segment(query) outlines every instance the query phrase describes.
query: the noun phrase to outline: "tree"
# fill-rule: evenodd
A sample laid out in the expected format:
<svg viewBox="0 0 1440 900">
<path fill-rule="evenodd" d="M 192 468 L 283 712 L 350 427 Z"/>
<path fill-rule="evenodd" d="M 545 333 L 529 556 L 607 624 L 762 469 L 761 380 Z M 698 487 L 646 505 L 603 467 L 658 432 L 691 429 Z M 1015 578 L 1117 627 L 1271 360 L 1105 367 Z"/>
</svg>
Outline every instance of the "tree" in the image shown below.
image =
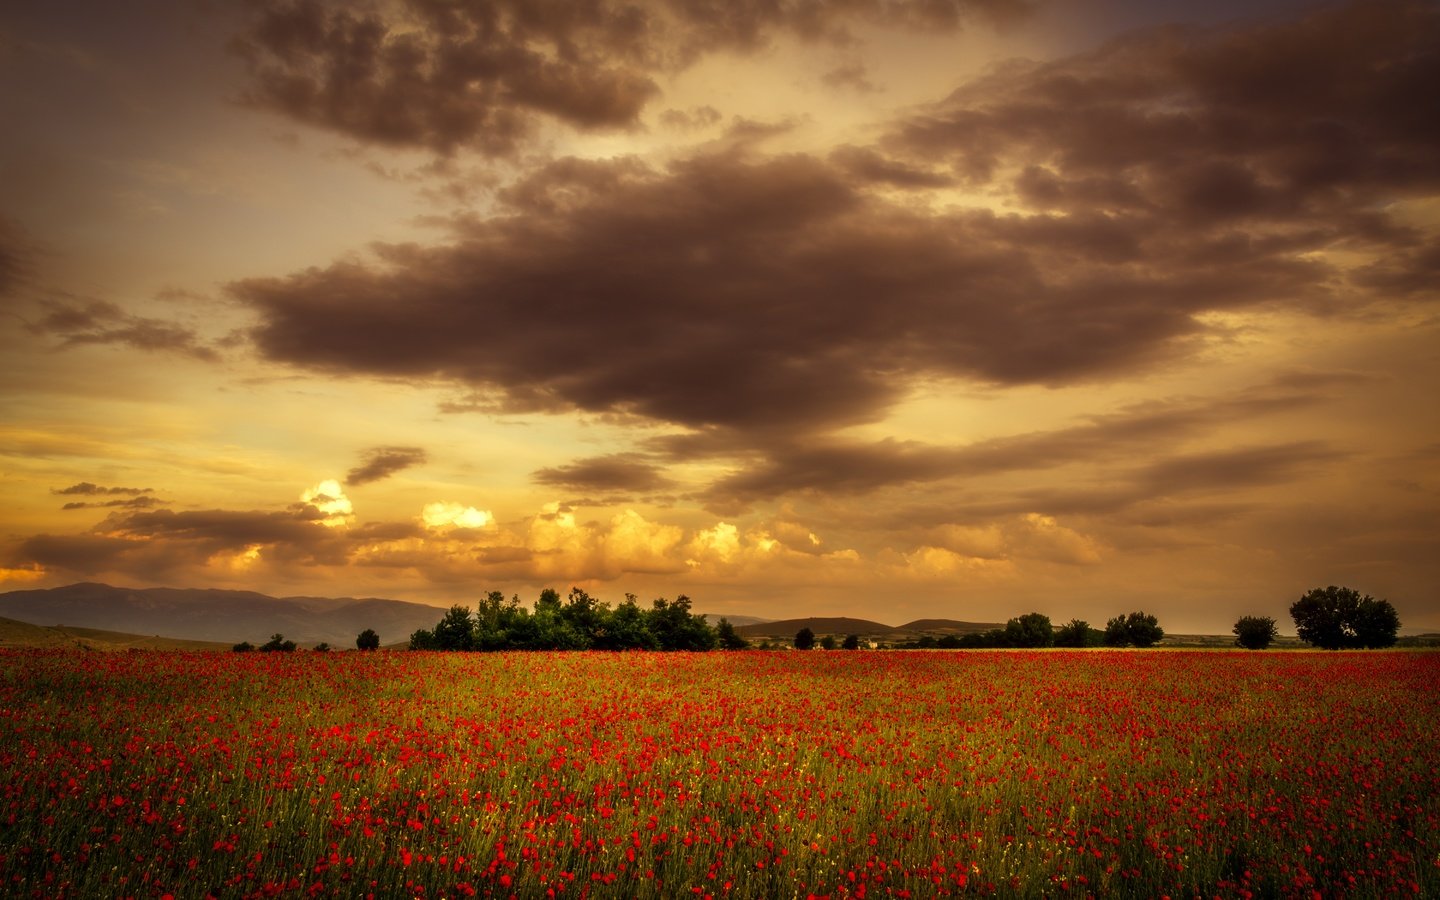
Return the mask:
<svg viewBox="0 0 1440 900">
<path fill-rule="evenodd" d="M 433 631 L 435 649 L 447 651 L 463 651 L 475 649 L 474 625 L 469 607 L 461 605 L 454 605 L 444 615 Z"/>
<path fill-rule="evenodd" d="M 1122 646 L 1149 647 L 1159 642 L 1165 635 L 1155 616 L 1138 611 L 1124 616 L 1117 616 L 1107 622 L 1104 640 L 1105 644 L 1111 646 Z"/>
<path fill-rule="evenodd" d="M 744 637 L 740 636 L 733 625 L 725 618 L 721 618 L 717 624 L 716 630 L 718 642 L 721 649 L 730 650 L 740 650 L 749 648 L 749 643 Z"/>
<path fill-rule="evenodd" d="M 1378 648 L 1392 646 L 1396 641 L 1400 624 L 1397 612 L 1388 601 L 1375 599 L 1346 587 L 1329 586 L 1310 590 L 1289 608 L 1301 640 L 1324 649 Z"/>
<path fill-rule="evenodd" d="M 673 602 L 660 597 L 652 603 L 653 608 L 647 615 L 648 624 L 661 650 L 684 650 L 701 651 L 713 649 L 717 641 L 716 635 L 706 622 L 704 616 L 691 613 L 691 600 L 685 595 L 680 595 Z"/>
<path fill-rule="evenodd" d="M 844 640 L 841 646 L 845 650 L 858 650 L 860 646 L 860 641 L 858 635 L 854 634 L 849 634 Z"/>
<path fill-rule="evenodd" d="M 1053 645 L 1054 633 L 1051 621 L 1048 617 L 1037 612 L 1009 620 L 1004 630 L 1003 640 L 1006 646 L 1026 648 L 1047 647 Z"/>
<path fill-rule="evenodd" d="M 834 650 L 837 645 L 836 641 L 833 635 L 826 634 L 822 637 L 819 642 L 822 649 L 827 650 Z"/>
<path fill-rule="evenodd" d="M 359 650 L 366 651 L 372 651 L 378 649 L 380 642 L 379 636 L 373 629 L 367 628 L 358 635 L 356 641 L 356 645 Z"/>
<path fill-rule="evenodd" d="M 1054 645 L 1058 647 L 1081 648 L 1099 644 L 1103 635 L 1083 620 L 1073 619 L 1068 623 L 1060 627 L 1054 634 Z"/>
<path fill-rule="evenodd" d="M 254 645 L 248 641 L 243 641 L 233 646 L 232 650 L 237 653 L 254 651 L 255 649 Z"/>
<path fill-rule="evenodd" d="M 801 650 L 810 650 L 814 647 L 816 640 L 814 632 L 807 626 L 800 629 L 795 636 L 794 641 L 795 648 Z"/>
<path fill-rule="evenodd" d="M 1239 619 L 1233 627 L 1237 645 L 1250 650 L 1264 650 L 1275 640 L 1278 635 L 1276 619 L 1268 617 L 1244 616 Z"/>
<path fill-rule="evenodd" d="M 283 634 L 276 632 L 268 642 L 258 648 L 262 652 L 293 652 L 296 648 L 295 642 L 285 639 Z"/>
<path fill-rule="evenodd" d="M 439 649 L 434 634 L 431 630 L 422 628 L 413 632 L 409 639 L 408 649 L 416 651 L 425 650 L 434 650 Z"/>
</svg>

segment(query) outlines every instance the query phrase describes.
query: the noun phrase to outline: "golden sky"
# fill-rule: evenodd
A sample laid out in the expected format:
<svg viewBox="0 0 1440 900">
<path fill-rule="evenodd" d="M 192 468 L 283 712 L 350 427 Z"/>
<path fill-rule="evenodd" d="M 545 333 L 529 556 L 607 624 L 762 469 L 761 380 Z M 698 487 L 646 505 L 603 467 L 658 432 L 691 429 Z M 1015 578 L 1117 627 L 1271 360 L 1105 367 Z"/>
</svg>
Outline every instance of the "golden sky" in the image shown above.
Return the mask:
<svg viewBox="0 0 1440 900">
<path fill-rule="evenodd" d="M 1173 632 L 1226 632 L 1240 614 L 1276 616 L 1309 588 L 1339 583 L 1393 602 L 1407 630 L 1440 630 L 1440 360 L 1436 314 L 1440 273 L 1440 10 L 1431 2 L 1312 3 L 964 0 L 397 0 L 380 2 L 146 0 L 6 5 L 0 17 L 0 416 L 0 590 L 87 581 L 449 602 L 579 585 L 605 600 L 689 594 L 700 611 L 763 616 L 852 615 L 894 624 L 926 616 L 998 622 L 1031 611 L 1092 622 L 1143 608 Z"/>
</svg>

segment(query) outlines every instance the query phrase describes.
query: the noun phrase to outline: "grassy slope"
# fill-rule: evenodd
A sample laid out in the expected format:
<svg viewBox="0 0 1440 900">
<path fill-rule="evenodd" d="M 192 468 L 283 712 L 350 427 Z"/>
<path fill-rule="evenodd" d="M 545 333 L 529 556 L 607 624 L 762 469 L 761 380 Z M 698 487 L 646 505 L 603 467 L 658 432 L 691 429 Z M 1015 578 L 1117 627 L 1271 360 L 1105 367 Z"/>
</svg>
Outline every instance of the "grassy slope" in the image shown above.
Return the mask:
<svg viewBox="0 0 1440 900">
<path fill-rule="evenodd" d="M 189 650 L 231 650 L 231 645 L 222 643 L 130 634 L 69 626 L 39 626 L 0 617 L 0 648 L 49 648 L 72 647 L 95 650 L 153 649 Z"/>
</svg>

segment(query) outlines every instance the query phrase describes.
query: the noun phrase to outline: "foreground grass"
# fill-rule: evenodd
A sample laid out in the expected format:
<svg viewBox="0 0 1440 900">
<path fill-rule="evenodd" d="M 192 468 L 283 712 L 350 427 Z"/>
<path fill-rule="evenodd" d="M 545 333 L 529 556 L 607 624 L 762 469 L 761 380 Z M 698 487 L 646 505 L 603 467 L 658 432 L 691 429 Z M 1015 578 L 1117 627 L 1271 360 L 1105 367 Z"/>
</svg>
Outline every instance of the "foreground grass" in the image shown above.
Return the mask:
<svg viewBox="0 0 1440 900">
<path fill-rule="evenodd" d="M 533 654 L 271 654 L 0 652 L 0 893 L 17 896 L 403 896 L 926 896 L 974 892 L 1021 896 L 1321 896 L 1440 895 L 1439 655 L 1418 653 L 1014 652 L 951 653 Z"/>
</svg>

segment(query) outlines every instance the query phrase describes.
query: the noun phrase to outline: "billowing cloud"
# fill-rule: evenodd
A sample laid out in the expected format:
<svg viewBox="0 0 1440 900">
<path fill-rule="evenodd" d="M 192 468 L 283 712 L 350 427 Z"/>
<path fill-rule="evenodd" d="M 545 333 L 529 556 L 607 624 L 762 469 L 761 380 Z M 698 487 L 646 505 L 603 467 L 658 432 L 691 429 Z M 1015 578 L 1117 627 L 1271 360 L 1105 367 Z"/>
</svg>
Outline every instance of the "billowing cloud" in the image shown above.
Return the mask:
<svg viewBox="0 0 1440 900">
<path fill-rule="evenodd" d="M 384 479 L 402 470 L 425 463 L 428 457 L 426 451 L 418 447 L 389 446 L 372 448 L 364 453 L 362 463 L 348 471 L 345 481 L 348 486 L 360 486 Z"/>
<path fill-rule="evenodd" d="M 813 40 L 848 41 L 847 25 L 861 21 L 914 29 L 953 30 L 976 13 L 991 18 L 1017 15 L 1028 6 L 1019 0 L 863 0 L 838 4 L 717 3 L 674 0 L 540 4 L 525 0 L 462 4 L 412 0 L 390 6 L 305 0 L 264 0 L 254 3 L 252 21 L 231 45 L 247 62 L 252 76 L 246 100 L 306 123 L 380 145 L 426 148 L 446 155 L 462 147 L 494 155 L 513 154 L 541 121 L 554 120 L 580 130 L 636 127 L 644 107 L 660 93 L 655 77 L 685 68 L 704 55 L 718 51 L 749 52 L 782 33 Z"/>
<path fill-rule="evenodd" d="M 489 512 L 453 502 L 436 502 L 425 505 L 420 518 L 428 529 L 439 529 L 449 527 L 472 529 L 484 528 L 494 522 L 494 516 Z"/>
<path fill-rule="evenodd" d="M 327 526 L 340 526 L 348 523 L 354 512 L 352 503 L 344 493 L 340 483 L 333 479 L 326 479 L 302 492 L 300 499 L 305 508 L 315 511 L 320 521 Z"/>
</svg>

